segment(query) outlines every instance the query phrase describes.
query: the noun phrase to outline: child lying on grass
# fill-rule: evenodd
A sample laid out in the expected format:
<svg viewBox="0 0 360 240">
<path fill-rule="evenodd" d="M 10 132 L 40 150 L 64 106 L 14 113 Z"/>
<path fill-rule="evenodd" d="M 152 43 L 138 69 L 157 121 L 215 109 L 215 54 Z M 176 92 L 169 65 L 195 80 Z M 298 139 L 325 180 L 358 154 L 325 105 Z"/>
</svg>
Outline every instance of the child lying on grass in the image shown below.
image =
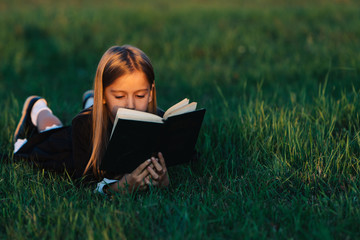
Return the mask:
<svg viewBox="0 0 360 240">
<path fill-rule="evenodd" d="M 154 113 L 162 116 L 163 112 L 157 108 L 156 99 L 156 94 L 153 68 L 149 58 L 139 49 L 128 45 L 112 47 L 105 52 L 98 65 L 94 83 L 94 91 L 86 91 L 83 96 L 83 104 L 84 110 L 73 119 L 71 126 L 63 126 L 61 122 L 48 107 L 45 99 L 38 96 L 31 96 L 27 98 L 24 104 L 21 117 L 14 135 L 14 157 L 26 159 L 41 168 L 58 171 L 66 171 L 75 178 L 84 177 L 88 179 L 98 181 L 96 191 L 101 193 L 120 192 L 139 190 L 145 190 L 151 185 L 162 188 L 169 185 L 169 179 L 165 162 L 163 155 L 159 151 L 158 158 L 145 159 L 133 172 L 120 176 L 114 176 L 99 169 L 100 163 L 106 149 L 116 112 L 119 107 Z"/>
</svg>

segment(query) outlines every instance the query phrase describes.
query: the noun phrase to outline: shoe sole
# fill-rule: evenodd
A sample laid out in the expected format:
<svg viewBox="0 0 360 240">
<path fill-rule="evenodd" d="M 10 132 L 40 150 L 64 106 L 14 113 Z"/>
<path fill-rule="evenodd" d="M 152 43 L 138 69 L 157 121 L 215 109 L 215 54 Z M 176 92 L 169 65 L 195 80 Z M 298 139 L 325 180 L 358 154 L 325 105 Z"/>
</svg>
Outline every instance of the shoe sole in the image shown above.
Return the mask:
<svg viewBox="0 0 360 240">
<path fill-rule="evenodd" d="M 40 97 L 38 96 L 33 95 L 33 96 L 28 97 L 25 102 L 23 106 L 22 113 L 22 115 L 20 119 L 14 134 L 14 140 L 15 140 L 18 133 L 20 129 L 27 114 L 27 110 L 29 106 L 29 105 L 34 98 L 39 98 L 40 100 Z"/>
</svg>

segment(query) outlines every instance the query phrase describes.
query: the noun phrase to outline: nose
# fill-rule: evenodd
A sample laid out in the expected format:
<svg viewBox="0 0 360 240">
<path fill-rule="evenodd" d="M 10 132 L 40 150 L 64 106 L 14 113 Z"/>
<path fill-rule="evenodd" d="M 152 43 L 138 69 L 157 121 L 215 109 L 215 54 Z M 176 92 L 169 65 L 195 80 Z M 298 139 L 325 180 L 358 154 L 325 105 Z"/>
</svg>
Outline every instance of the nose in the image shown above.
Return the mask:
<svg viewBox="0 0 360 240">
<path fill-rule="evenodd" d="M 136 100 L 132 97 L 128 98 L 127 104 L 127 108 L 130 109 L 135 109 L 135 101 L 133 100 Z"/>
</svg>

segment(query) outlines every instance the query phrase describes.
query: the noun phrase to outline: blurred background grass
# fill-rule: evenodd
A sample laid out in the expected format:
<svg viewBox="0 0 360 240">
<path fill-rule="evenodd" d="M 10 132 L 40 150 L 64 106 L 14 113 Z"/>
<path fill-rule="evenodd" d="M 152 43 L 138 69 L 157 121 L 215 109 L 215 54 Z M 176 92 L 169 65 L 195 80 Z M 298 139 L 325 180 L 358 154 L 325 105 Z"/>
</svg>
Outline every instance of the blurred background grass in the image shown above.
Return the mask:
<svg viewBox="0 0 360 240">
<path fill-rule="evenodd" d="M 169 191 L 154 191 L 136 196 L 119 196 L 111 201 L 95 196 L 90 189 L 78 189 L 63 176 L 47 175 L 40 171 L 34 171 L 21 164 L 1 163 L 0 195 L 2 207 L 1 236 L 17 238 L 33 237 L 78 238 L 105 237 L 152 238 L 270 238 L 359 238 L 359 147 L 359 70 L 360 4 L 356 1 L 286 1 L 282 0 L 230 1 L 116 1 L 7 1 L 0 2 L 0 92 L 2 108 L 0 112 L 0 146 L 4 155 L 12 152 L 12 135 L 18 120 L 23 102 L 28 95 L 37 94 L 45 97 L 56 114 L 68 125 L 81 108 L 81 94 L 91 87 L 97 64 L 104 51 L 112 45 L 132 44 L 144 50 L 151 59 L 155 68 L 159 105 L 165 109 L 185 97 L 198 102 L 200 106 L 208 109 L 197 147 L 201 155 L 200 162 L 192 166 L 182 166 L 170 170 L 172 185 Z"/>
</svg>

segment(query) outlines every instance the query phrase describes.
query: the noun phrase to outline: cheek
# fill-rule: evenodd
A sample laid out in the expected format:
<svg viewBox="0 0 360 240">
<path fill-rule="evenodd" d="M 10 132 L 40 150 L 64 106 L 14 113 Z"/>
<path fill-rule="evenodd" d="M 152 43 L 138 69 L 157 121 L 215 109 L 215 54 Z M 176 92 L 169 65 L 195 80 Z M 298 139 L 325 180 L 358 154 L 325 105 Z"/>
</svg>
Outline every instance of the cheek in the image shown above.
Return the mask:
<svg viewBox="0 0 360 240">
<path fill-rule="evenodd" d="M 114 117 L 115 117 L 117 111 L 117 107 L 110 105 L 112 104 L 107 103 L 106 106 L 107 109 L 110 114 L 111 112 L 111 116 Z"/>
<path fill-rule="evenodd" d="M 120 103 L 122 102 L 114 101 L 108 101 L 106 104 L 107 110 L 111 113 L 112 117 L 115 117 L 118 109 L 120 107 L 125 107 Z"/>
<path fill-rule="evenodd" d="M 117 111 L 118 107 L 113 107 L 112 111 L 111 112 L 113 118 L 115 118 Z"/>
<path fill-rule="evenodd" d="M 136 106 L 136 110 L 145 112 L 146 110 L 147 112 L 148 106 L 149 97 L 145 97 L 147 98 L 141 99 L 141 100 L 137 102 Z"/>
</svg>

